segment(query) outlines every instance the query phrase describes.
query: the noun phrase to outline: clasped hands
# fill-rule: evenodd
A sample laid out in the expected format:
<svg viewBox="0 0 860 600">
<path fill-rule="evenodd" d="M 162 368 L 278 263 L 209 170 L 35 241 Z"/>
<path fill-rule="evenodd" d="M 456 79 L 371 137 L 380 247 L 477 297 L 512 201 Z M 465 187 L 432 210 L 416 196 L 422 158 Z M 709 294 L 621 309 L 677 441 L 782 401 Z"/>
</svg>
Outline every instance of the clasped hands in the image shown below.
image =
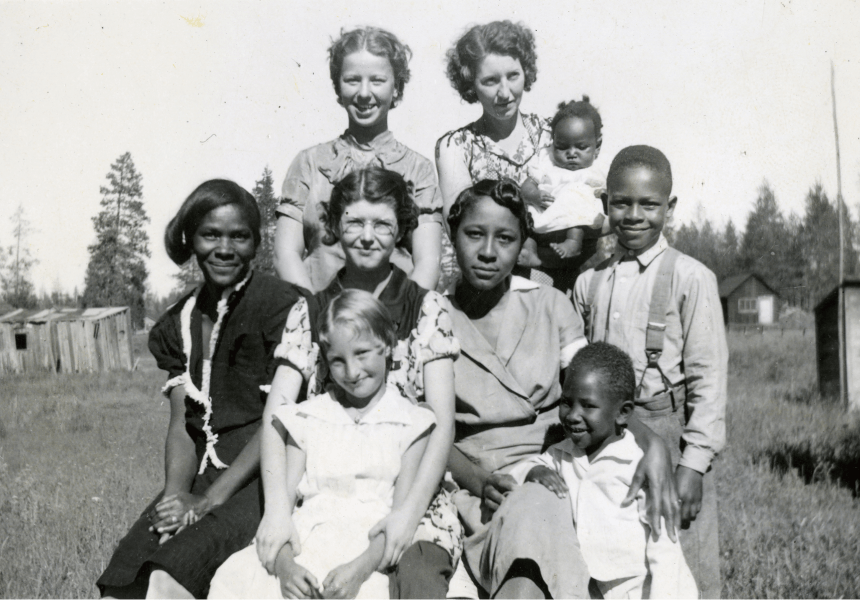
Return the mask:
<svg viewBox="0 0 860 600">
<path fill-rule="evenodd" d="M 212 508 L 211 502 L 207 496 L 192 494 L 188 492 L 180 492 L 162 498 L 148 514 L 151 525 L 149 530 L 160 535 L 159 544 L 163 543 L 200 519 Z"/>
</svg>

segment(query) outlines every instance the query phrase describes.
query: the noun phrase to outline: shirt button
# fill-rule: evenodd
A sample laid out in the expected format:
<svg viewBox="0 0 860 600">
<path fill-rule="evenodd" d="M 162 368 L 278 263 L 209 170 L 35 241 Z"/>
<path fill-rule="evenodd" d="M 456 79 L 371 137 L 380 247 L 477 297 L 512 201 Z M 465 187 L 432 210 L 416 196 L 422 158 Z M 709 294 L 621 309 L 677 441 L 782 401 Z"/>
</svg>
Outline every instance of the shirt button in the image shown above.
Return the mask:
<svg viewBox="0 0 860 600">
<path fill-rule="evenodd" d="M 619 319 L 620 315 L 620 313 L 618 312 L 614 312 L 612 316 L 613 319 L 615 320 Z"/>
</svg>

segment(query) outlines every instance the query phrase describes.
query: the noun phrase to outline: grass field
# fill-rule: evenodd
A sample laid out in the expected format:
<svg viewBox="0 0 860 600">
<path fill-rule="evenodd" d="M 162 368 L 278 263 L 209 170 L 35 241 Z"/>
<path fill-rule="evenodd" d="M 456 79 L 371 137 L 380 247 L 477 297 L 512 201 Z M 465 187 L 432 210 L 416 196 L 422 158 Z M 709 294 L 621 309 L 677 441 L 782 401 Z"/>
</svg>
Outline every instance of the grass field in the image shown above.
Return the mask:
<svg viewBox="0 0 860 600">
<path fill-rule="evenodd" d="M 729 444 L 718 463 L 722 565 L 725 597 L 860 597 L 860 514 L 856 473 L 860 460 L 860 424 L 831 405 L 821 402 L 815 393 L 814 342 L 811 334 L 768 332 L 762 335 L 731 334 L 728 426 Z M 4 378 L 0 384 L 0 594 L 4 597 L 96 597 L 95 581 L 111 555 L 114 545 L 161 485 L 163 444 L 169 409 L 157 392 L 164 378 L 136 338 L 136 350 L 142 358 L 139 371 L 131 374 Z"/>
</svg>

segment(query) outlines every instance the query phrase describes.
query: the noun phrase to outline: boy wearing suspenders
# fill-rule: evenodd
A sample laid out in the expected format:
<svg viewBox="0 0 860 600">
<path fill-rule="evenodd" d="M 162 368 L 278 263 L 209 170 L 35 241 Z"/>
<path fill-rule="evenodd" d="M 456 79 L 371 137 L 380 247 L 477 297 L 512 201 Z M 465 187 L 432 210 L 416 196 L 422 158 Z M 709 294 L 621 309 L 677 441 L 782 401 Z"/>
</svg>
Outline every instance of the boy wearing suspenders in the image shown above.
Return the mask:
<svg viewBox="0 0 860 600">
<path fill-rule="evenodd" d="M 681 545 L 703 598 L 718 598 L 721 592 L 717 504 L 711 462 L 725 444 L 725 415 L 728 355 L 722 312 L 715 275 L 701 263 L 669 247 L 661 231 L 674 210 L 677 198 L 671 195 L 672 180 L 670 164 L 661 151 L 647 146 L 631 146 L 621 151 L 611 163 L 603 199 L 611 230 L 618 236 L 618 247 L 612 257 L 581 275 L 574 286 L 574 304 L 585 325 L 587 340 L 609 342 L 626 351 L 633 361 L 637 381 L 635 411 L 639 419 L 667 441 L 676 467 L 676 479 L 682 520 Z"/>
</svg>

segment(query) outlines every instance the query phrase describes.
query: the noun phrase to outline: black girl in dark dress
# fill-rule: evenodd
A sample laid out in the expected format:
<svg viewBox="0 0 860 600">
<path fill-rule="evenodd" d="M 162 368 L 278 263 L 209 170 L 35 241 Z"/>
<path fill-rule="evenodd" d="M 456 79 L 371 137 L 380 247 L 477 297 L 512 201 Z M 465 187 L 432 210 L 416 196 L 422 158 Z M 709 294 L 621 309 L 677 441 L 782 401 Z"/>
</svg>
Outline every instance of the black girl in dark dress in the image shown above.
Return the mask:
<svg viewBox="0 0 860 600">
<path fill-rule="evenodd" d="M 150 333 L 149 346 L 160 368 L 167 371 L 169 379 L 163 390 L 170 400 L 171 414 L 165 450 L 165 486 L 122 540 L 97 584 L 103 596 L 165 598 L 206 597 L 213 572 L 233 553 L 247 546 L 253 539 L 261 518 L 262 498 L 259 481 L 259 429 L 268 388 L 278 364 L 274 354 L 291 307 L 300 296 L 299 288 L 249 269 L 260 241 L 260 215 L 254 197 L 235 183 L 213 179 L 196 188 L 167 227 L 165 241 L 168 254 L 179 266 L 195 255 L 205 278 L 203 285 L 168 309 Z"/>
</svg>

